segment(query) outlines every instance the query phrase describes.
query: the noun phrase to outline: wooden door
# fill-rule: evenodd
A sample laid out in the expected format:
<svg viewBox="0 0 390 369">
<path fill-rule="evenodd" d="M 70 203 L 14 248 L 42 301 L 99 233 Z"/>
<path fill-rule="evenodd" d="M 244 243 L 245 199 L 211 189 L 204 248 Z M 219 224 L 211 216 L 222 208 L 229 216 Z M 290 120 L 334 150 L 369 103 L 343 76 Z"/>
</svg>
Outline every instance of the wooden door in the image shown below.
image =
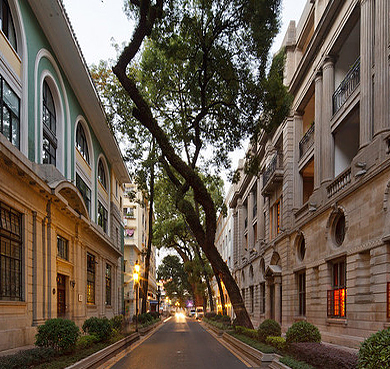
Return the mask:
<svg viewBox="0 0 390 369">
<path fill-rule="evenodd" d="M 66 294 L 65 281 L 66 277 L 64 275 L 58 274 L 57 275 L 57 317 L 65 317 L 66 309 Z"/>
</svg>

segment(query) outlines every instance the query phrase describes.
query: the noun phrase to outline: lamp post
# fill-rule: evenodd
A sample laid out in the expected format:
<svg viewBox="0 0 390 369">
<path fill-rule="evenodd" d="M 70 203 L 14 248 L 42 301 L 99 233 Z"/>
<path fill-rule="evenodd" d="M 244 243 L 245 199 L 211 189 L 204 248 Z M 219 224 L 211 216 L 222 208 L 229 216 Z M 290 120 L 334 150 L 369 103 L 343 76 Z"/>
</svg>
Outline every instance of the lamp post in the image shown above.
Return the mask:
<svg viewBox="0 0 390 369">
<path fill-rule="evenodd" d="M 138 264 L 138 260 L 137 260 L 134 267 L 133 277 L 135 290 L 136 294 L 136 332 L 138 332 L 138 299 L 139 283 L 139 279 L 140 265 Z"/>
</svg>

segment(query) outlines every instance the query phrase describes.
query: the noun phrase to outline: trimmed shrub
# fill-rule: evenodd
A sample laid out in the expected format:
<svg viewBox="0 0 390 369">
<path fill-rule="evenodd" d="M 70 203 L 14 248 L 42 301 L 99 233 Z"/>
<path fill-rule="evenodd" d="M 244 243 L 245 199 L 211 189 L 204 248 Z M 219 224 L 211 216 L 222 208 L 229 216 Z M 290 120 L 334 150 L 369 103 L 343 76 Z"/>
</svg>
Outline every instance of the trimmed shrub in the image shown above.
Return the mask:
<svg viewBox="0 0 390 369">
<path fill-rule="evenodd" d="M 110 338 L 112 331 L 112 327 L 110 322 L 106 317 L 100 318 L 95 317 L 91 317 L 85 321 L 82 327 L 83 331 L 91 335 L 95 335 L 98 339 L 100 341 L 107 340 Z"/>
<path fill-rule="evenodd" d="M 272 336 L 268 336 L 265 342 L 270 345 L 276 348 L 281 351 L 283 351 L 286 347 L 286 342 L 285 338 L 277 336 L 276 337 Z"/>
<path fill-rule="evenodd" d="M 312 324 L 305 321 L 300 321 L 295 323 L 290 327 L 286 333 L 286 340 L 287 344 L 293 343 L 308 342 L 321 342 L 321 335 L 317 327 Z"/>
<path fill-rule="evenodd" d="M 372 335 L 365 340 L 362 344 L 359 351 L 358 360 L 358 368 L 361 369 L 375 369 L 373 368 L 390 369 L 390 328 L 382 330 Z"/>
<path fill-rule="evenodd" d="M 76 347 L 78 349 L 85 349 L 90 347 L 95 343 L 99 341 L 99 338 L 94 334 L 90 335 L 88 335 L 80 336 L 77 342 Z"/>
<path fill-rule="evenodd" d="M 122 331 L 124 320 L 124 316 L 122 315 L 119 315 L 112 317 L 110 320 L 111 325 L 112 329 L 118 332 Z"/>
<path fill-rule="evenodd" d="M 265 341 L 268 336 L 272 336 L 276 337 L 277 336 L 281 336 L 281 328 L 279 323 L 274 320 L 270 319 L 265 319 L 260 325 L 258 329 L 258 338 L 261 342 L 265 342 Z"/>
<path fill-rule="evenodd" d="M 38 327 L 38 332 L 36 335 L 36 340 L 35 345 L 42 347 L 49 347 L 59 352 L 62 352 L 70 350 L 74 348 L 80 333 L 79 329 L 73 321 L 66 319 L 57 318 L 47 320 L 44 324 Z"/>
<path fill-rule="evenodd" d="M 152 317 L 154 320 L 159 319 L 160 314 L 158 312 L 154 311 L 153 312 L 149 312 L 149 313 Z"/>
<path fill-rule="evenodd" d="M 275 352 L 275 348 L 273 347 L 260 342 L 256 339 L 251 338 L 245 335 L 237 333 L 238 332 L 228 332 L 230 335 L 251 346 L 264 353 L 273 353 Z"/>
<path fill-rule="evenodd" d="M 59 354 L 59 353 L 51 348 L 35 348 L 33 349 L 21 351 L 16 354 L 12 355 L 2 356 L 0 358 L 0 369 L 13 369 L 28 368 L 34 365 L 50 361 Z"/>
<path fill-rule="evenodd" d="M 293 369 L 315 369 L 314 367 L 304 362 L 296 360 L 293 358 L 286 356 L 284 357 L 282 357 L 278 360 L 282 363 L 288 366 Z"/>
<path fill-rule="evenodd" d="M 230 316 L 226 315 L 221 315 L 220 321 L 225 324 L 228 325 L 232 324 L 231 323 L 231 319 Z"/>
<path fill-rule="evenodd" d="M 256 330 L 247 328 L 245 327 L 240 326 L 236 326 L 235 329 L 235 331 L 239 334 L 244 335 L 251 338 L 255 340 L 258 340 L 258 333 Z"/>
<path fill-rule="evenodd" d="M 307 343 L 293 343 L 288 346 L 289 353 L 296 359 L 310 364 L 317 368 L 326 369 L 356 369 L 358 359 L 358 355 L 327 345 L 324 345 L 320 343 Z"/>
<path fill-rule="evenodd" d="M 212 320 L 214 320 L 217 315 L 215 312 L 206 312 L 204 315 L 205 318 Z"/>
</svg>

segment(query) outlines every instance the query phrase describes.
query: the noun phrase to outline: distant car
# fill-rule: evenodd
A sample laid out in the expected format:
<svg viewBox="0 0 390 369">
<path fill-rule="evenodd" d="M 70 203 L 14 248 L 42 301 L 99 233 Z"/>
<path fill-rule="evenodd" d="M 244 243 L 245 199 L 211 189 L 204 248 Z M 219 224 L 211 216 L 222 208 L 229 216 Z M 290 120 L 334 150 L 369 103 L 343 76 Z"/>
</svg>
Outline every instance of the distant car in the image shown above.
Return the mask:
<svg viewBox="0 0 390 369">
<path fill-rule="evenodd" d="M 195 308 L 193 308 L 189 310 L 189 314 L 187 314 L 191 317 L 194 317 L 196 312 Z"/>
<path fill-rule="evenodd" d="M 203 307 L 196 307 L 195 312 L 195 318 L 198 319 L 202 319 L 204 315 Z"/>
</svg>

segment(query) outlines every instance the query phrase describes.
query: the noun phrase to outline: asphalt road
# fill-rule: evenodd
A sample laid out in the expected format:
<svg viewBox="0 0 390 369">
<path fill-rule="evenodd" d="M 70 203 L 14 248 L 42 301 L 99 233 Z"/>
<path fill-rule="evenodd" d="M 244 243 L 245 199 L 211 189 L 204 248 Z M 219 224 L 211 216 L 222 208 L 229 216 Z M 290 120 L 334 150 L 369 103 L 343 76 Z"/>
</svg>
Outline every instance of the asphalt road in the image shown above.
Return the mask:
<svg viewBox="0 0 390 369">
<path fill-rule="evenodd" d="M 198 321 L 183 317 L 174 317 L 168 321 L 150 337 L 134 348 L 130 349 L 128 353 L 111 367 L 111 369 L 203 369 L 243 369 L 248 367 L 234 355 L 225 347 L 206 331 L 202 327 Z"/>
</svg>

